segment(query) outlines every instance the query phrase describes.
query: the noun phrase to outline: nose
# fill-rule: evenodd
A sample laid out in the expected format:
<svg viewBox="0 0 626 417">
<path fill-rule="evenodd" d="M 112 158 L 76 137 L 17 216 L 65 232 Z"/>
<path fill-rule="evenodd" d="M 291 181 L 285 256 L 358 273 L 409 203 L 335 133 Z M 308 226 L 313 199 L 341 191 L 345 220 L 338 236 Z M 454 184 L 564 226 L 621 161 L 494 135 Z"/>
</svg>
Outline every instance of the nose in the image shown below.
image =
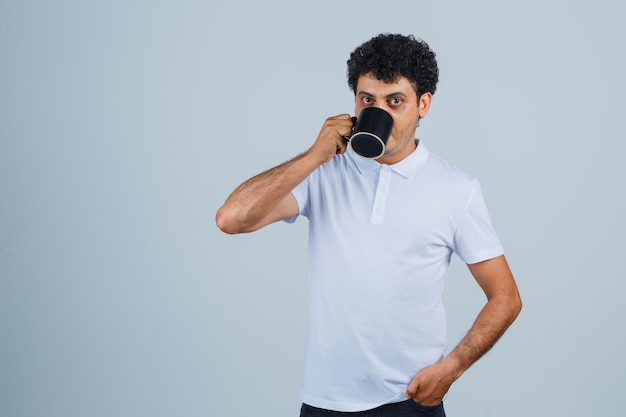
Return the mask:
<svg viewBox="0 0 626 417">
<path fill-rule="evenodd" d="M 377 104 L 372 105 L 372 107 L 376 107 L 386 111 L 389 112 L 388 109 L 388 105 L 387 107 L 386 103 L 379 103 L 381 104 L 375 103 Z"/>
</svg>

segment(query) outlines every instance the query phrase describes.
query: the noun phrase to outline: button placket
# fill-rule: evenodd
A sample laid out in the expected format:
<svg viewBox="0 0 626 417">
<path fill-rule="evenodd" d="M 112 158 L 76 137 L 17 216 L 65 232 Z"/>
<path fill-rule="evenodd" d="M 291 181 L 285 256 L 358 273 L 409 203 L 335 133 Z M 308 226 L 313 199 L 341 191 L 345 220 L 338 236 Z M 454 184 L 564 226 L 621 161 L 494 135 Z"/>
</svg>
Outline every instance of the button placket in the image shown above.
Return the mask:
<svg viewBox="0 0 626 417">
<path fill-rule="evenodd" d="M 383 222 L 387 198 L 391 176 L 390 170 L 385 164 L 380 167 L 376 192 L 371 215 L 371 223 L 376 224 L 380 224 Z"/>
</svg>

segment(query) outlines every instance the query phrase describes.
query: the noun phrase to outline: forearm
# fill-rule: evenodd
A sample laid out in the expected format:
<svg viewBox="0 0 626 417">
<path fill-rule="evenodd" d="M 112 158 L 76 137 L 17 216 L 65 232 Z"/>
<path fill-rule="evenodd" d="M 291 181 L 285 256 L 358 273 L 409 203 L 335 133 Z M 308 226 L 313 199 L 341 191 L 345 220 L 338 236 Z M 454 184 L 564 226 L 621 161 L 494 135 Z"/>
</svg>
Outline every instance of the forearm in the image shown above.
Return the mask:
<svg viewBox="0 0 626 417">
<path fill-rule="evenodd" d="M 467 334 L 451 353 L 435 364 L 423 368 L 413 379 L 407 388 L 406 394 L 408 398 L 412 398 L 426 405 L 435 405 L 440 402 L 451 385 L 475 362 L 490 349 L 510 325 L 518 314 L 521 307 L 521 302 L 516 291 L 508 295 L 500 295 L 490 297 Z"/>
<path fill-rule="evenodd" d="M 480 312 L 468 333 L 444 360 L 452 367 L 455 380 L 459 377 L 474 363 L 489 351 L 506 330 L 513 322 L 519 313 L 521 308 L 521 303 L 517 295 L 503 295 L 490 299 Z"/>
<path fill-rule="evenodd" d="M 219 228 L 228 233 L 239 233 L 254 230 L 267 216 L 271 214 L 290 192 L 295 187 L 320 165 L 320 162 L 307 152 L 287 162 L 255 176 L 242 184 L 230 195 L 224 204 L 218 211 L 216 215 L 216 222 Z"/>
</svg>

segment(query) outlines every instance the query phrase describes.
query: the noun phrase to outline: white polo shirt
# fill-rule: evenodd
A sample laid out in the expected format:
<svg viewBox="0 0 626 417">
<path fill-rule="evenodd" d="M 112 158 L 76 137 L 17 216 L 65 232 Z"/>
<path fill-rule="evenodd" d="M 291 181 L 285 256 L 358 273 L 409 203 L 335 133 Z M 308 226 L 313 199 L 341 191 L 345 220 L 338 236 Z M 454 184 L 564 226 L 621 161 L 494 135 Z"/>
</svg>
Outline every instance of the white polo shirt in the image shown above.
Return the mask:
<svg viewBox="0 0 626 417">
<path fill-rule="evenodd" d="M 300 395 L 303 402 L 316 407 L 339 411 L 358 411 L 405 399 L 405 389 L 419 370 L 441 359 L 446 348 L 446 323 L 442 300 L 443 278 L 453 252 L 469 264 L 493 258 L 504 253 L 493 227 L 478 182 L 428 151 L 421 140 L 416 150 L 400 162 L 390 166 L 359 157 L 350 150 L 322 165 L 292 191 L 300 207 L 300 214 L 309 219 L 308 278 L 309 309 L 308 340 L 305 373 Z"/>
</svg>

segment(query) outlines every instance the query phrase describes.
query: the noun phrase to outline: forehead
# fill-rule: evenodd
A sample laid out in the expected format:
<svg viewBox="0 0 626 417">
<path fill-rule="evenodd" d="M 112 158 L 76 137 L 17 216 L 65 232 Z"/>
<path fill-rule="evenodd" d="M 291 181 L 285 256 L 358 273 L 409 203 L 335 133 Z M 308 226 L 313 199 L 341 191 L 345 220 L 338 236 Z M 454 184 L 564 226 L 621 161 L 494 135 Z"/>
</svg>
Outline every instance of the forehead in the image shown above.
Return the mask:
<svg viewBox="0 0 626 417">
<path fill-rule="evenodd" d="M 373 74 L 369 73 L 360 76 L 357 81 L 356 94 L 360 94 L 379 95 L 384 96 L 395 93 L 400 92 L 406 95 L 415 94 L 415 89 L 407 78 L 403 76 L 398 77 L 395 81 L 390 83 L 382 80 L 378 80 Z"/>
</svg>

